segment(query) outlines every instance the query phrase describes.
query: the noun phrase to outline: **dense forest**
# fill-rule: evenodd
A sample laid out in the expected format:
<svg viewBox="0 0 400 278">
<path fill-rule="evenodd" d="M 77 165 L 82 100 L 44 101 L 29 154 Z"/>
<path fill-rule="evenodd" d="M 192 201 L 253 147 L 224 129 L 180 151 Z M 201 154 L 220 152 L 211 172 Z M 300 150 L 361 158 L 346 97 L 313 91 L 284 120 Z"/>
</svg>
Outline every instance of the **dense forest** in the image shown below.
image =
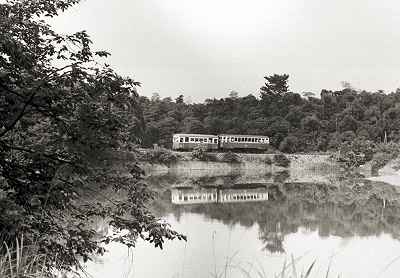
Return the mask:
<svg viewBox="0 0 400 278">
<path fill-rule="evenodd" d="M 300 94 L 290 91 L 288 84 L 289 74 L 275 74 L 265 77 L 265 84 L 261 87 L 258 95 L 250 94 L 244 97 L 239 97 L 237 92 L 232 91 L 227 98 L 215 99 L 206 99 L 204 103 L 185 103 L 183 94 L 174 100 L 168 97 L 161 99 L 159 95 L 155 93 L 150 99 L 142 96 L 138 99 L 142 108 L 145 127 L 142 144 L 147 147 L 157 144 L 167 147 L 171 147 L 171 135 L 175 132 L 216 134 L 220 133 L 268 135 L 271 139 L 271 145 L 275 148 L 288 153 L 310 151 L 324 151 L 335 150 L 344 142 L 348 142 L 357 139 L 367 140 L 378 143 L 383 142 L 397 142 L 400 138 L 400 88 L 396 92 L 386 93 L 382 91 L 371 92 L 354 89 L 349 83 L 343 82 L 343 89 L 338 91 L 322 90 L 319 97 L 310 92 Z"/>
</svg>

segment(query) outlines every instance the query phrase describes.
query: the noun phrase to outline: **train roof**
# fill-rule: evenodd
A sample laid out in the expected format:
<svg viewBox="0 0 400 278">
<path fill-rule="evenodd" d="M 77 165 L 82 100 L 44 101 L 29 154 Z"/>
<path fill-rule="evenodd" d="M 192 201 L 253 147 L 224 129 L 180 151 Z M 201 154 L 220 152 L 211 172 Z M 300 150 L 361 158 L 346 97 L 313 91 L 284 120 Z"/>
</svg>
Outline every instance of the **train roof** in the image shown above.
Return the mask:
<svg viewBox="0 0 400 278">
<path fill-rule="evenodd" d="M 173 134 L 173 136 L 177 136 L 175 135 L 182 136 L 186 136 L 201 137 L 217 137 L 217 135 L 205 134 L 191 134 L 179 133 L 175 133 L 177 134 Z"/>
<path fill-rule="evenodd" d="M 259 137 L 268 138 L 268 136 L 264 135 L 256 135 L 246 134 L 248 135 L 240 134 L 219 134 L 219 136 L 227 136 L 242 137 Z"/>
<path fill-rule="evenodd" d="M 216 135 L 210 134 L 193 134 L 179 133 L 175 133 L 177 134 L 173 134 L 173 136 L 182 136 L 205 137 L 211 137 L 226 136 L 243 137 L 256 137 L 269 138 L 268 136 L 262 135 L 256 135 L 246 134 L 248 135 L 240 134 L 220 134 Z"/>
</svg>

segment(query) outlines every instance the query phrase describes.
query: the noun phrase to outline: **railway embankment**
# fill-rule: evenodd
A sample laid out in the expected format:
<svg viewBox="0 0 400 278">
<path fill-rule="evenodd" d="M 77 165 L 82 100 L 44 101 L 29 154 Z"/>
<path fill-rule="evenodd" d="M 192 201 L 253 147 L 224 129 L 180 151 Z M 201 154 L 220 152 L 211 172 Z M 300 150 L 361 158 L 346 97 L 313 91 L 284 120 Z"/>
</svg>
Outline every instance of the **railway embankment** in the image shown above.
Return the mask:
<svg viewBox="0 0 400 278">
<path fill-rule="evenodd" d="M 337 163 L 331 159 L 330 154 L 260 154 L 238 153 L 207 153 L 207 156 L 197 158 L 190 152 L 176 152 L 168 150 L 156 150 L 140 149 L 141 166 L 147 175 L 173 174 L 186 176 L 223 175 L 241 174 L 250 175 L 265 175 L 269 173 L 273 173 L 288 172 L 293 179 L 302 179 L 305 175 L 309 181 L 313 176 L 318 177 L 321 173 L 325 176 L 338 171 L 339 167 Z"/>
</svg>

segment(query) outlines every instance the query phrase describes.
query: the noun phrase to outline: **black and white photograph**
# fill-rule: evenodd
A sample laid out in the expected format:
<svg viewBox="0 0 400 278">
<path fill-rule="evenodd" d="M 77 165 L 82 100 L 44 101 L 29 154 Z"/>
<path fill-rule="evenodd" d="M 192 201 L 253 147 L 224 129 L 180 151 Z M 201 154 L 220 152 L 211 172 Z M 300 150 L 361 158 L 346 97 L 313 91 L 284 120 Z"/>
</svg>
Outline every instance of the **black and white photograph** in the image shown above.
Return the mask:
<svg viewBox="0 0 400 278">
<path fill-rule="evenodd" d="M 0 0 L 0 278 L 399 278 L 400 273 L 400 1 L 393 0 Z"/>
</svg>

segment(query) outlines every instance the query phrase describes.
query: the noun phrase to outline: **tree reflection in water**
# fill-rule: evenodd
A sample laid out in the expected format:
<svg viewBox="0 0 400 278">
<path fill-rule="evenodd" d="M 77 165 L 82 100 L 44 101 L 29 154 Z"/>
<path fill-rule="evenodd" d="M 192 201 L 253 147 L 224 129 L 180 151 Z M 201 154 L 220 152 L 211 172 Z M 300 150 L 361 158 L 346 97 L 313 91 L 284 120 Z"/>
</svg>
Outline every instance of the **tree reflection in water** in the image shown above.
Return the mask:
<svg viewBox="0 0 400 278">
<path fill-rule="evenodd" d="M 171 203 L 171 191 L 168 182 L 161 187 L 161 197 L 153 203 L 153 209 L 161 216 L 171 213 L 179 220 L 181 214 L 186 212 L 201 214 L 210 219 L 218 220 L 227 225 L 239 224 L 246 227 L 250 227 L 257 223 L 259 229 L 259 237 L 264 244 L 264 249 L 271 253 L 284 252 L 284 240 L 287 235 L 297 232 L 301 227 L 309 231 L 318 231 L 321 237 L 336 236 L 343 238 L 355 236 L 376 236 L 382 233 L 387 233 L 400 240 L 400 194 L 396 188 L 387 184 L 360 179 L 351 179 L 337 180 L 331 183 L 296 183 L 286 182 L 288 173 L 280 173 L 274 177 L 272 182 L 262 184 L 269 194 L 269 201 L 229 203 L 203 203 L 187 205 L 176 205 Z M 192 185 L 192 189 L 200 189 L 204 186 L 210 187 L 215 179 L 208 178 L 206 182 L 186 182 L 185 186 Z M 228 179 L 230 184 L 217 184 L 221 188 L 229 187 L 229 191 L 235 189 L 234 179 Z M 247 186 L 255 186 L 253 183 Z M 241 184 L 242 187 L 247 185 Z"/>
</svg>

